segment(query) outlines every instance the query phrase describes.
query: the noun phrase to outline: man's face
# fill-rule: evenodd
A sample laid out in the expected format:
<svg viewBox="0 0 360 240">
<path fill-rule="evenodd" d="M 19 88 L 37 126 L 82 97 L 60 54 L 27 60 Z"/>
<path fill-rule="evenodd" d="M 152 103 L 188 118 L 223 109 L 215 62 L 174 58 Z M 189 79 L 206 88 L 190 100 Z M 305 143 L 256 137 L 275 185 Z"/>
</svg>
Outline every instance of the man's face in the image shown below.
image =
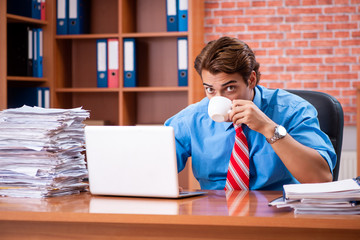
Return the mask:
<svg viewBox="0 0 360 240">
<path fill-rule="evenodd" d="M 222 96 L 227 98 L 232 101 L 235 99 L 249 100 L 253 100 L 254 95 L 255 79 L 255 71 L 253 73 L 248 81 L 248 86 L 244 81 L 241 75 L 237 73 L 231 74 L 222 73 L 212 74 L 207 70 L 203 70 L 202 75 L 203 85 L 205 89 L 206 96 L 210 99 L 215 96 Z"/>
</svg>

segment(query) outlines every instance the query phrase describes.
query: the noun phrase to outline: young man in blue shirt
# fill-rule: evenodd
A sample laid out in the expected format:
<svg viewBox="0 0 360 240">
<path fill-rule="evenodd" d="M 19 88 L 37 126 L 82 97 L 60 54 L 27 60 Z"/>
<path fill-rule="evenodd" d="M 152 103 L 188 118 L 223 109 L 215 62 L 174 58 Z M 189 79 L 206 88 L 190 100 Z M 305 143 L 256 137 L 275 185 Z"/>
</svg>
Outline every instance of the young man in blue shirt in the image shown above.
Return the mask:
<svg viewBox="0 0 360 240">
<path fill-rule="evenodd" d="M 320 130 L 316 110 L 311 104 L 299 97 L 282 90 L 271 90 L 258 85 L 260 78 L 259 65 L 252 50 L 243 42 L 235 38 L 223 37 L 217 40 L 209 42 L 195 60 L 195 68 L 201 76 L 206 93 L 206 97 L 199 102 L 191 105 L 166 121 L 165 125 L 173 127 L 175 131 L 178 166 L 179 171 L 183 170 L 187 161 L 188 157 L 192 157 L 192 168 L 195 177 L 199 182 L 202 189 L 224 189 L 225 185 L 231 152 L 234 144 L 235 136 L 234 124 L 242 125 L 248 143 L 249 151 L 250 178 L 249 190 L 281 190 L 284 184 L 298 183 L 323 182 L 332 180 L 332 171 L 336 163 L 336 155 L 328 136 Z M 213 121 L 207 114 L 209 99 L 215 96 L 222 96 L 228 98 L 232 101 L 232 110 L 229 116 L 230 121 L 221 123 Z"/>
</svg>

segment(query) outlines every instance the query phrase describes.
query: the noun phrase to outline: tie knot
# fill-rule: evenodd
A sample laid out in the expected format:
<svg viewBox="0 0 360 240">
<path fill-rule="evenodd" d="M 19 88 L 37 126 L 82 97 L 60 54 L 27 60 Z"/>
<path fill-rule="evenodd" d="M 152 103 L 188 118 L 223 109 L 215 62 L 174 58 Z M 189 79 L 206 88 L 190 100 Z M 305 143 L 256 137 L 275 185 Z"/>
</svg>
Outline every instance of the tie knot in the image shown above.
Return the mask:
<svg viewBox="0 0 360 240">
<path fill-rule="evenodd" d="M 242 124 L 238 125 L 234 124 L 234 127 L 237 134 L 242 132 L 243 131 L 242 126 Z"/>
</svg>

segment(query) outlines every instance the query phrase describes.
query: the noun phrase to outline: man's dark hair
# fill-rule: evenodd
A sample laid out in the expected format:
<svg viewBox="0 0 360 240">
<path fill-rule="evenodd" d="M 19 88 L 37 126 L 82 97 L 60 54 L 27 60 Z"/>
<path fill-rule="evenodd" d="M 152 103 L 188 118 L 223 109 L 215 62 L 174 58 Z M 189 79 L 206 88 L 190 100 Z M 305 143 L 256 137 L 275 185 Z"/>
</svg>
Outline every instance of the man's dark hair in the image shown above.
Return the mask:
<svg viewBox="0 0 360 240">
<path fill-rule="evenodd" d="M 212 74 L 216 74 L 222 72 L 227 74 L 231 74 L 236 73 L 240 74 L 244 80 L 246 84 L 248 84 L 248 80 L 252 72 L 255 71 L 256 75 L 256 85 L 260 80 L 260 74 L 259 70 L 260 64 L 256 60 L 254 53 L 248 45 L 242 41 L 238 39 L 229 37 L 222 37 L 217 40 L 213 40 L 206 45 L 201 52 L 196 58 L 194 64 L 195 69 L 201 77 L 202 70 L 207 70 Z"/>
</svg>

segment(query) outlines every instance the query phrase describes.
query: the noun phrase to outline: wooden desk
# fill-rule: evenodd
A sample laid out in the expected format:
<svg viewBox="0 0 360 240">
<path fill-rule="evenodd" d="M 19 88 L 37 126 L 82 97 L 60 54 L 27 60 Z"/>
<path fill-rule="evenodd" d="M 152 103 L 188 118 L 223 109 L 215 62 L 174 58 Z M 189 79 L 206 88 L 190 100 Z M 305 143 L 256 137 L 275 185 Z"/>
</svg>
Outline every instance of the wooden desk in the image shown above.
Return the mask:
<svg viewBox="0 0 360 240">
<path fill-rule="evenodd" d="M 87 193 L 79 195 L 60 197 L 48 199 L 0 198 L 0 239 L 140 239 L 292 239 L 359 239 L 360 233 L 360 216 L 344 216 L 294 215 L 293 211 L 279 209 L 267 206 L 268 201 L 280 196 L 281 192 L 266 192 L 252 191 L 242 201 L 248 208 L 244 211 L 236 213 L 234 216 L 230 216 L 224 191 L 209 191 L 209 195 L 178 200 L 107 197 L 92 196 Z"/>
</svg>

